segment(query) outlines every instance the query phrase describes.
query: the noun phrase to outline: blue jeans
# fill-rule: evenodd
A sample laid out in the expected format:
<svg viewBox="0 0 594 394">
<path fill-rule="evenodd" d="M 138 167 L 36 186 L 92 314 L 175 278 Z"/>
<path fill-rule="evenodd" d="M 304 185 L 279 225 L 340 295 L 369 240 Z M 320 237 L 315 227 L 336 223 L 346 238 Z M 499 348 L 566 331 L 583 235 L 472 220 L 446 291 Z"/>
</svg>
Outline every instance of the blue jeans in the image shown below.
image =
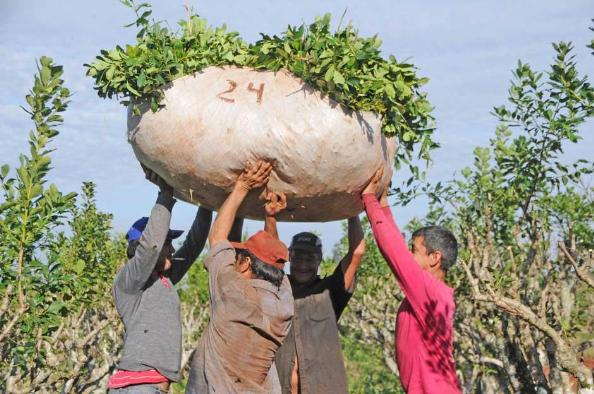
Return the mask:
<svg viewBox="0 0 594 394">
<path fill-rule="evenodd" d="M 160 389 L 154 384 L 138 384 L 116 389 L 109 389 L 109 394 L 167 394 L 169 393 Z"/>
</svg>

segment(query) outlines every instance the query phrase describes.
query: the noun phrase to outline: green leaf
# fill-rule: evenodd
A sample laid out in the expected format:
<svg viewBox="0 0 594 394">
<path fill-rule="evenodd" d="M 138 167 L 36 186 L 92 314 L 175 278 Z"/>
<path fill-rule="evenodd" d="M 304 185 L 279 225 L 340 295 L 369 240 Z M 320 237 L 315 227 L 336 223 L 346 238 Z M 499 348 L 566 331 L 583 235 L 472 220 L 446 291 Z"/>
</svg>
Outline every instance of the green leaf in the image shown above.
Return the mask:
<svg viewBox="0 0 594 394">
<path fill-rule="evenodd" d="M 333 80 L 334 76 L 335 69 L 332 65 L 331 68 L 330 66 L 326 72 L 324 77 L 325 81 L 329 81 Z"/>
<path fill-rule="evenodd" d="M 126 82 L 126 86 L 128 90 L 129 91 L 136 96 L 139 97 L 142 95 L 128 83 L 130 82 Z"/>
<path fill-rule="evenodd" d="M 345 82 L 343 75 L 338 71 L 336 69 L 333 75 L 333 81 L 337 84 L 344 84 Z"/>
<path fill-rule="evenodd" d="M 111 81 L 113 78 L 114 74 L 116 70 L 115 66 L 111 66 L 107 71 L 105 74 L 106 79 L 109 81 Z"/>
<path fill-rule="evenodd" d="M 76 261 L 73 266 L 73 270 L 79 275 L 82 274 L 85 268 L 85 262 L 82 260 L 80 259 Z"/>
<path fill-rule="evenodd" d="M 393 85 L 392 85 L 388 83 L 389 84 L 386 84 L 384 88 L 386 92 L 386 93 L 390 99 L 395 99 L 396 93 L 395 89 L 394 89 Z"/>
<path fill-rule="evenodd" d="M 43 186 L 41 184 L 37 184 L 33 186 L 31 192 L 31 198 L 34 198 L 42 194 L 43 190 Z"/>
<path fill-rule="evenodd" d="M 48 313 L 51 314 L 57 314 L 63 310 L 64 309 L 64 305 L 63 303 L 58 301 L 54 301 L 49 307 L 48 309 Z"/>
</svg>

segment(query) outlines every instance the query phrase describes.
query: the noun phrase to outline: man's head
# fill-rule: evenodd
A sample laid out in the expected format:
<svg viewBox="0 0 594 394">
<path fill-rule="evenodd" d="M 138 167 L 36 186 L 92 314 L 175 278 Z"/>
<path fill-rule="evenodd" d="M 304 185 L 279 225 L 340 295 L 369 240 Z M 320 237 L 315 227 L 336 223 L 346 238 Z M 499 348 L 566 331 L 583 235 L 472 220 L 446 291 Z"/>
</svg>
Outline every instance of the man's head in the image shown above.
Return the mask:
<svg viewBox="0 0 594 394">
<path fill-rule="evenodd" d="M 320 238 L 314 234 L 309 232 L 302 232 L 294 236 L 289 248 L 290 272 L 292 277 L 295 282 L 302 284 L 308 283 L 314 280 L 317 276 L 319 266 L 322 260 L 322 244 Z"/>
<path fill-rule="evenodd" d="M 457 256 L 457 241 L 453 234 L 448 230 L 440 226 L 431 226 L 418 229 L 412 235 L 412 246 L 411 251 L 415 259 L 425 271 L 432 273 L 442 272 L 445 274 L 452 265 L 456 262 Z"/>
<path fill-rule="evenodd" d="M 230 242 L 236 250 L 235 270 L 248 279 L 254 278 L 265 280 L 280 288 L 284 274 L 283 268 L 285 263 L 288 259 L 288 251 L 284 243 L 264 231 L 259 231 L 243 243 Z"/>
<path fill-rule="evenodd" d="M 163 272 L 169 270 L 172 264 L 172 256 L 176 249 L 172 245 L 172 240 L 177 238 L 184 232 L 180 230 L 169 230 L 166 240 L 161 251 L 156 265 L 155 270 L 159 272 Z M 141 238 L 142 234 L 145 229 L 148 222 L 148 217 L 142 217 L 134 223 L 126 234 L 126 238 L 128 241 L 127 255 L 130 260 L 135 254 Z"/>
</svg>

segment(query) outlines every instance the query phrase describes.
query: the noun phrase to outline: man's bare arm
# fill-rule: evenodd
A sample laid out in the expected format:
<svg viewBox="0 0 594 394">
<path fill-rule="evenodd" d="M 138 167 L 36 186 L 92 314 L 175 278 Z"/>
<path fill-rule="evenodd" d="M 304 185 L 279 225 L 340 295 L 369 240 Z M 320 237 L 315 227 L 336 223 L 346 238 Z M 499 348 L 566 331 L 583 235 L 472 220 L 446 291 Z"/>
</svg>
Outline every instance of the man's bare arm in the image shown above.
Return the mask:
<svg viewBox="0 0 594 394">
<path fill-rule="evenodd" d="M 236 217 L 233 223 L 232 228 L 229 234 L 228 239 L 229 241 L 236 242 L 241 242 L 242 240 L 242 235 L 244 219 Z"/>
<path fill-rule="evenodd" d="M 351 289 L 365 252 L 365 241 L 363 231 L 359 217 L 357 216 L 348 219 L 348 232 L 349 250 L 346 256 L 340 261 L 340 267 L 343 273 L 345 290 Z"/>
<path fill-rule="evenodd" d="M 287 201 L 285 193 L 269 192 L 266 194 L 266 198 L 265 211 L 266 213 L 264 230 L 278 240 L 279 238 L 277 227 L 277 222 L 276 215 L 284 209 L 285 209 L 287 205 Z"/>
<path fill-rule="evenodd" d="M 268 181 L 272 167 L 269 163 L 263 161 L 259 161 L 254 165 L 248 162 L 235 184 L 232 191 L 221 207 L 210 231 L 208 239 L 211 248 L 220 241 L 227 240 L 235 218 L 237 211 L 244 199 L 250 190 L 264 186 Z"/>
</svg>

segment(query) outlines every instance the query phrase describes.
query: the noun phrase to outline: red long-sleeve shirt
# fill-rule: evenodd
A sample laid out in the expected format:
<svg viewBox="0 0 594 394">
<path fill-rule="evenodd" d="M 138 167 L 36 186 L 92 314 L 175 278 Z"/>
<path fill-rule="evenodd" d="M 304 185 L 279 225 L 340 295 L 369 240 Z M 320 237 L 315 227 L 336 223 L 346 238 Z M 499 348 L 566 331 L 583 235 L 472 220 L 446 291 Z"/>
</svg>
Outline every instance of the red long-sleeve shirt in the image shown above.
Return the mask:
<svg viewBox="0 0 594 394">
<path fill-rule="evenodd" d="M 400 305 L 397 316 L 395 339 L 396 355 L 402 385 L 407 393 L 435 393 L 444 394 L 461 392 L 457 377 L 453 355 L 453 320 L 455 309 L 453 289 L 421 268 L 412 256 L 402 235 L 392 217 L 389 207 L 382 209 L 374 194 L 364 194 L 363 201 L 375 239 L 382 254 L 388 263 L 406 297 Z"/>
</svg>

